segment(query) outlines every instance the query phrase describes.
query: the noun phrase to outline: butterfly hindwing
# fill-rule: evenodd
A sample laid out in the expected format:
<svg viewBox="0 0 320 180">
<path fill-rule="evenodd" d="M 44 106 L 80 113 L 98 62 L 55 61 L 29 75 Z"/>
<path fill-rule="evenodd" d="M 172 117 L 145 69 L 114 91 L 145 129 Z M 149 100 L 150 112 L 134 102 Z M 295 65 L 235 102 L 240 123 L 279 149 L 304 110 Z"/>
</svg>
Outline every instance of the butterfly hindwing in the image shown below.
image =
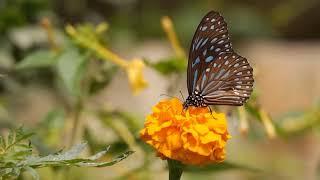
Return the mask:
<svg viewBox="0 0 320 180">
<path fill-rule="evenodd" d="M 200 84 L 200 91 L 204 97 L 204 101 L 206 104 L 223 105 L 242 105 L 249 97 L 252 91 L 253 83 L 254 82 L 252 72 L 253 74 L 253 70 L 246 59 L 237 54 L 233 52 L 231 53 L 225 53 L 221 55 L 214 61 L 210 64 L 200 78 L 198 84 Z"/>
<path fill-rule="evenodd" d="M 200 77 L 203 72 L 210 63 L 212 61 L 216 59 L 218 55 L 227 52 L 232 52 L 232 49 L 228 34 L 227 25 L 222 16 L 216 12 L 212 11 L 206 14 L 198 26 L 193 38 L 190 49 L 189 53 L 188 72 L 187 79 L 188 77 L 188 91 L 190 95 L 195 89 L 197 81 Z"/>
</svg>

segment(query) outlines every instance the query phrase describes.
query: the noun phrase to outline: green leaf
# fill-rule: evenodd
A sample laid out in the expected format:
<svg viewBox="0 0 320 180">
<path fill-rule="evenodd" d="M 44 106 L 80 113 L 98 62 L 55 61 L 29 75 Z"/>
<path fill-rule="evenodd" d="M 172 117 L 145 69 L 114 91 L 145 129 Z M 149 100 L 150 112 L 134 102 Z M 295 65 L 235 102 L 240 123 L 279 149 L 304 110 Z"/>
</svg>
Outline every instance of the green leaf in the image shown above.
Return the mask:
<svg viewBox="0 0 320 180">
<path fill-rule="evenodd" d="M 236 164 L 231 162 L 223 162 L 221 163 L 217 163 L 204 166 L 199 166 L 185 165 L 183 169 L 187 172 L 214 172 L 228 170 L 244 170 L 248 171 L 257 172 L 262 171 L 260 170 L 255 168 L 249 167 L 245 165 Z"/>
<path fill-rule="evenodd" d="M 78 156 L 79 156 L 81 152 L 85 149 L 86 145 L 86 143 L 82 143 L 74 146 L 68 151 L 65 152 L 61 154 L 52 154 L 47 156 L 41 157 L 31 156 L 27 158 L 25 162 L 21 163 L 24 164 L 25 164 L 29 166 L 38 166 L 50 164 L 57 162 L 70 160 L 74 159 Z"/>
<path fill-rule="evenodd" d="M 97 160 L 106 154 L 109 148 L 109 147 L 102 151 L 90 157 L 86 158 L 77 158 L 80 154 L 86 147 L 88 143 L 83 143 L 74 146 L 68 151 L 62 153 L 49 155 L 44 157 L 40 157 L 32 156 L 28 157 L 25 161 L 21 162 L 21 165 L 25 166 L 29 166 L 35 168 L 39 167 L 54 166 L 67 166 L 88 167 L 101 167 L 110 166 L 121 161 L 126 158 L 133 153 L 133 151 L 129 151 L 117 157 L 111 161 L 109 162 L 96 162 L 96 159 Z"/>
<path fill-rule="evenodd" d="M 16 134 L 14 130 L 10 130 L 9 135 L 8 133 L 7 144 L 7 148 L 11 145 L 15 143 L 15 140 Z"/>
<path fill-rule="evenodd" d="M 56 63 L 56 58 L 56 53 L 55 53 L 51 51 L 40 50 L 26 56 L 21 62 L 20 62 L 16 65 L 16 69 L 20 70 L 21 69 L 34 68 L 49 67 Z"/>
<path fill-rule="evenodd" d="M 77 166 L 86 167 L 102 167 L 111 166 L 125 159 L 130 156 L 130 155 L 134 153 L 134 151 L 128 151 L 120 155 L 111 161 L 107 162 L 89 162 L 91 161 L 85 162 L 80 162 L 76 164 Z"/>
<path fill-rule="evenodd" d="M 302 112 L 293 112 L 287 113 L 279 118 L 275 121 L 276 123 L 275 125 L 281 136 L 286 137 L 294 137 L 310 131 L 310 130 L 315 128 L 320 127 L 320 106 L 316 104 L 312 107 Z"/>
<path fill-rule="evenodd" d="M 58 73 L 62 80 L 65 86 L 69 92 L 70 93 L 75 96 L 79 96 L 81 93 L 80 86 L 81 80 L 84 74 L 87 60 L 87 56 L 81 54 L 75 49 L 70 48 L 65 51 L 58 59 L 57 65 L 57 69 Z"/>
<path fill-rule="evenodd" d="M 33 169 L 44 167 L 68 166 L 83 167 L 101 167 L 110 166 L 121 161 L 126 158 L 134 152 L 132 151 L 126 152 L 115 158 L 110 161 L 99 162 L 98 160 L 102 158 L 108 151 L 109 147 L 89 157 L 85 158 L 79 158 L 80 154 L 84 151 L 87 146 L 87 143 L 84 143 L 73 146 L 70 150 L 63 152 L 56 153 L 41 157 L 31 154 L 32 150 L 31 145 L 27 145 L 25 141 L 27 137 L 30 137 L 30 133 L 27 133 L 22 130 L 22 128 L 12 131 L 10 141 L 11 142 L 5 151 L 1 151 L 0 162 L 0 179 L 13 178 L 19 177 L 20 173 L 24 171 L 28 172 L 32 175 L 34 179 L 39 179 L 37 172 Z"/>
<path fill-rule="evenodd" d="M 160 73 L 164 75 L 169 75 L 175 73 L 180 73 L 185 72 L 185 71 L 187 68 L 187 60 L 186 60 L 182 58 L 171 58 L 167 59 L 164 59 L 158 62 L 154 63 L 147 61 L 145 61 L 147 65 L 148 65 L 153 68 Z"/>
</svg>

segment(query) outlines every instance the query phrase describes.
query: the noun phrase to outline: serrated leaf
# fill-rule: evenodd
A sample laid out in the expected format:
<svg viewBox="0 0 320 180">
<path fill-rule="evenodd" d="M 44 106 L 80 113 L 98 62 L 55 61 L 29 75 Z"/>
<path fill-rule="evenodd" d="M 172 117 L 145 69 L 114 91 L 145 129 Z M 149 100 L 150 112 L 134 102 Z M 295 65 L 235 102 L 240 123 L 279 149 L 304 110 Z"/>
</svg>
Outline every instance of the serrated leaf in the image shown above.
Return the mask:
<svg viewBox="0 0 320 180">
<path fill-rule="evenodd" d="M 1 169 L 0 170 L 0 177 L 2 177 L 7 175 L 13 170 L 10 168 L 3 168 Z"/>
<path fill-rule="evenodd" d="M 81 54 L 75 49 L 68 49 L 60 56 L 59 57 L 57 63 L 57 70 L 65 86 L 70 93 L 75 96 L 79 96 L 81 94 L 80 87 L 81 80 L 85 71 L 86 64 L 87 60 L 87 56 Z"/>
<path fill-rule="evenodd" d="M 126 158 L 133 153 L 133 151 L 129 151 L 108 162 L 95 162 L 101 157 L 106 154 L 109 148 L 94 155 L 88 158 L 77 158 L 82 151 L 83 151 L 87 144 L 86 143 L 82 143 L 71 148 L 71 150 L 65 152 L 60 154 L 50 155 L 43 157 L 37 157 L 33 156 L 29 157 L 26 161 L 24 161 L 19 165 L 25 166 L 29 166 L 35 168 L 39 167 L 54 166 L 68 166 L 89 167 L 101 167 L 110 166 L 116 163 L 121 161 Z"/>
<path fill-rule="evenodd" d="M 109 145 L 104 151 L 99 152 L 94 155 L 89 157 L 88 159 L 93 161 L 98 159 L 105 155 L 108 151 L 109 151 L 110 147 Z"/>
<path fill-rule="evenodd" d="M 25 162 L 22 163 L 25 164 L 26 164 L 30 166 L 35 166 L 47 164 L 53 163 L 61 161 L 65 161 L 74 159 L 78 156 L 80 155 L 80 154 L 85 148 L 87 144 L 86 143 L 82 143 L 74 146 L 69 150 L 65 152 L 60 154 L 50 155 L 42 157 L 38 157 L 32 156 L 27 158 Z"/>
<path fill-rule="evenodd" d="M 8 136 L 7 140 L 7 144 L 6 148 L 7 148 L 13 144 L 14 144 L 16 134 L 15 134 L 14 130 L 10 130 Z"/>
<path fill-rule="evenodd" d="M 183 167 L 184 171 L 189 172 L 212 172 L 230 170 L 243 170 L 257 172 L 261 171 L 261 170 L 244 165 L 237 164 L 230 162 L 223 162 L 221 163 L 217 163 L 204 166 L 196 166 L 186 165 Z"/>
<path fill-rule="evenodd" d="M 85 158 L 79 158 L 80 155 L 84 150 L 87 146 L 87 143 L 84 143 L 73 146 L 70 150 L 42 157 L 36 156 L 31 154 L 32 149 L 30 145 L 27 145 L 25 141 L 21 141 L 26 140 L 25 137 L 30 137 L 30 133 L 25 133 L 21 128 L 11 132 L 11 138 L 13 143 L 9 145 L 9 147 L 0 158 L 0 178 L 15 178 L 19 176 L 22 171 L 28 171 L 32 175 L 34 179 L 40 179 L 37 173 L 34 169 L 36 168 L 52 166 L 54 167 L 59 166 L 65 166 L 88 167 L 101 167 L 110 166 L 116 163 L 121 161 L 133 153 L 133 151 L 129 151 L 121 155 L 110 161 L 104 162 L 96 162 L 101 158 L 109 151 L 109 147 L 89 157 Z M 19 144 L 17 140 L 21 140 Z"/>
<path fill-rule="evenodd" d="M 24 140 L 26 140 L 30 137 L 34 135 L 34 133 L 32 132 L 25 132 L 21 126 L 20 129 L 19 127 L 16 131 L 15 129 L 16 139 L 16 143 L 18 143 Z"/>
<path fill-rule="evenodd" d="M 134 151 L 130 151 L 126 152 L 117 157 L 116 158 L 109 162 L 80 162 L 76 164 L 77 166 L 86 167 L 102 167 L 111 166 L 125 159 L 130 156 L 130 155 L 134 153 Z"/>
<path fill-rule="evenodd" d="M 56 60 L 56 53 L 52 52 L 53 51 L 40 50 L 30 54 L 23 59 L 16 65 L 16 69 L 21 70 L 19 69 L 36 68 L 45 67 L 49 67 L 55 64 Z"/>
</svg>

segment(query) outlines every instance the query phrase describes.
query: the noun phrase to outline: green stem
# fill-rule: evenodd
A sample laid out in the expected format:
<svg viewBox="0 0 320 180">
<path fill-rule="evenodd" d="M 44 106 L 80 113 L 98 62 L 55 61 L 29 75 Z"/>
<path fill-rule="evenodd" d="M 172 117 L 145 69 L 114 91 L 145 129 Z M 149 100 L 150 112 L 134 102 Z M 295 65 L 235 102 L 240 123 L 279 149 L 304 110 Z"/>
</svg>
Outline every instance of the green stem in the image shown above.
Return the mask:
<svg viewBox="0 0 320 180">
<path fill-rule="evenodd" d="M 170 159 L 168 159 L 167 162 L 168 162 L 169 172 L 169 180 L 180 180 L 181 177 L 183 172 L 182 164 L 178 161 Z"/>
</svg>

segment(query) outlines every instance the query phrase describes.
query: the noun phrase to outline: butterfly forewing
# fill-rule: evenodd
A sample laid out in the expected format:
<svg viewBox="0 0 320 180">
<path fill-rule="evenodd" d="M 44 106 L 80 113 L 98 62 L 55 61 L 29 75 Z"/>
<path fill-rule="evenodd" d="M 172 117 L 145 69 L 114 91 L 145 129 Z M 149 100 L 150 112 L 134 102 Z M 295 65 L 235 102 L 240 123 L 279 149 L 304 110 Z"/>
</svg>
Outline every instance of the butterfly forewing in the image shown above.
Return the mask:
<svg viewBox="0 0 320 180">
<path fill-rule="evenodd" d="M 252 69 L 247 60 L 236 53 L 232 49 L 226 23 L 221 15 L 217 12 L 211 11 L 201 21 L 194 35 L 190 49 L 188 67 L 188 88 L 189 96 L 196 91 L 200 93 L 203 97 L 204 105 L 242 105 L 249 97 L 252 91 L 253 81 Z"/>
<path fill-rule="evenodd" d="M 217 58 L 219 54 L 221 54 L 232 51 L 231 44 L 229 40 L 228 30 L 227 29 L 227 25 L 222 16 L 218 12 L 211 11 L 204 17 L 198 26 L 193 38 L 190 49 L 189 53 L 188 70 L 188 91 L 190 95 L 194 90 L 196 82 L 205 69 L 208 63 L 209 63 Z"/>
</svg>

